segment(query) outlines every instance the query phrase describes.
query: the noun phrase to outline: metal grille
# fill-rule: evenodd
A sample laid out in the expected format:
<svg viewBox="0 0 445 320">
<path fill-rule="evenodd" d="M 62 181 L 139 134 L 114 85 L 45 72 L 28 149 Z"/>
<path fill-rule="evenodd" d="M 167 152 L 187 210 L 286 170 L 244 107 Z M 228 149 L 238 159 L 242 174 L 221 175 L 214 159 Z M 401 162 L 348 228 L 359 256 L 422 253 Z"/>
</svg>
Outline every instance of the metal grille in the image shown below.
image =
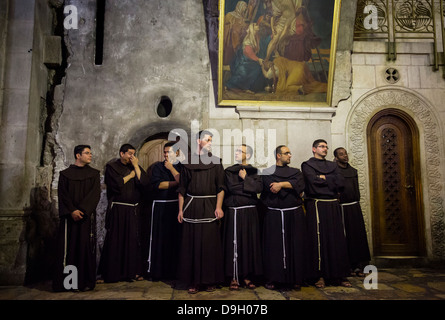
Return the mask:
<svg viewBox="0 0 445 320">
<path fill-rule="evenodd" d="M 359 41 L 384 41 L 388 42 L 388 59 L 393 60 L 397 59 L 395 42 L 410 42 L 415 41 L 432 42 L 434 51 L 434 69 L 438 71 L 439 67 L 438 57 L 439 53 L 438 45 L 442 47 L 440 54 L 444 55 L 445 47 L 445 40 L 444 17 L 445 17 L 444 4 L 445 0 L 358 0 L 354 34 L 354 40 Z"/>
<path fill-rule="evenodd" d="M 391 128 L 386 128 L 382 131 L 381 146 L 383 154 L 382 162 L 383 172 L 383 183 L 385 198 L 384 204 L 385 216 L 385 222 L 386 234 L 390 236 L 394 240 L 402 240 L 404 231 L 400 216 L 401 216 L 400 207 L 401 196 L 400 183 L 401 179 L 399 170 L 400 156 L 398 152 L 398 139 L 396 131 Z"/>
</svg>

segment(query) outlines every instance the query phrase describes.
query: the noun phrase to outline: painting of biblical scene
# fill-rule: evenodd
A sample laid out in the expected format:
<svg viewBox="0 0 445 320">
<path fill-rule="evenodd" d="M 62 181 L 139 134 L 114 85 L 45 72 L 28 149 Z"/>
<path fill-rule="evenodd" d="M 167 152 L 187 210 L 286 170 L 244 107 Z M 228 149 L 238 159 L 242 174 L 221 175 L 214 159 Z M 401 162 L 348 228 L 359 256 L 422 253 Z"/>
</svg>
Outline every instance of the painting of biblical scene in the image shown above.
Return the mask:
<svg viewBox="0 0 445 320">
<path fill-rule="evenodd" d="M 220 9 L 219 46 L 218 99 L 220 105 L 251 105 L 265 103 L 272 105 L 285 102 L 293 104 L 313 102 L 327 103 L 332 79 L 330 70 L 335 54 L 336 32 L 337 19 L 335 14 L 340 0 L 221 0 Z"/>
</svg>

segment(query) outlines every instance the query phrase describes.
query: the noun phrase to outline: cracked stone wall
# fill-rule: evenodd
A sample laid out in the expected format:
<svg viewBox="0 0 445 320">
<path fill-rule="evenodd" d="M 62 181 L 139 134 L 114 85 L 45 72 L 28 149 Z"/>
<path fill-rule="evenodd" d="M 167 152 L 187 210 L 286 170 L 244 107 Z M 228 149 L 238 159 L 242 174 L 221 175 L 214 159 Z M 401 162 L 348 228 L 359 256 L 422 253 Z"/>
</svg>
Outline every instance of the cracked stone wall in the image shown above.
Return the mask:
<svg viewBox="0 0 445 320">
<path fill-rule="evenodd" d="M 202 2 L 198 0 L 176 1 L 106 1 L 104 49 L 102 65 L 95 65 L 95 25 L 96 1 L 82 1 L 70 0 L 65 3 L 77 6 L 79 17 L 79 28 L 67 31 L 65 41 L 69 51 L 68 66 L 64 85 L 63 110 L 60 119 L 56 140 L 61 152 L 58 158 L 58 167 L 62 168 L 72 162 L 72 150 L 75 145 L 81 143 L 90 143 L 94 151 L 94 165 L 102 170 L 106 162 L 117 155 L 121 143 L 130 142 L 139 148 L 147 138 L 159 132 L 168 132 L 174 128 L 189 129 L 191 119 L 199 120 L 205 127 L 208 98 L 209 62 L 205 32 L 205 25 Z M 172 100 L 173 110 L 168 118 L 160 118 L 155 111 L 162 96 L 167 96 Z"/>
<path fill-rule="evenodd" d="M 73 162 L 72 150 L 76 144 L 91 144 L 94 154 L 93 166 L 102 171 L 107 161 L 118 156 L 119 146 L 128 141 L 138 148 L 151 137 L 179 127 L 189 132 L 191 120 L 197 120 L 202 128 L 207 128 L 210 68 L 203 4 L 201 0 L 135 1 L 107 0 L 105 10 L 103 63 L 95 65 L 96 49 L 96 22 L 97 0 L 7 0 L 0 4 L 0 80 L 1 132 L 0 187 L 0 284 L 31 282 L 51 278 L 56 227 L 58 223 L 57 210 L 57 185 L 59 172 Z M 61 28 L 67 14 L 62 11 L 68 4 L 76 7 L 78 27 L 74 29 Z M 161 98 L 166 96 L 172 101 L 172 113 L 167 117 L 161 118 L 156 111 Z M 105 189 L 98 209 L 103 218 L 106 204 Z M 61 56 L 62 60 L 46 63 L 45 59 Z M 12 163 L 9 158 L 13 154 L 18 162 Z"/>
<path fill-rule="evenodd" d="M 64 5 L 74 5 L 78 10 L 78 29 L 65 30 L 65 42 L 69 54 L 66 75 L 60 87 L 61 113 L 57 125 L 57 133 L 55 137 L 55 174 L 52 187 L 54 196 L 57 186 L 58 172 L 66 168 L 73 160 L 72 151 L 75 145 L 83 143 L 91 145 L 94 155 L 93 166 L 102 171 L 108 161 L 118 156 L 119 147 L 123 144 L 129 142 L 139 149 L 149 137 L 178 128 L 189 131 L 191 120 L 198 120 L 202 129 L 207 127 L 210 65 L 202 0 L 177 1 L 173 0 L 143 1 L 105 1 L 103 63 L 96 66 L 95 59 L 98 53 L 96 45 L 96 28 L 97 0 L 85 1 L 69 0 Z M 103 186 L 102 198 L 98 208 L 98 243 L 99 253 L 104 237 L 103 223 L 106 207 L 105 186 Z M 164 95 L 172 101 L 172 113 L 163 119 L 155 111 Z"/>
</svg>

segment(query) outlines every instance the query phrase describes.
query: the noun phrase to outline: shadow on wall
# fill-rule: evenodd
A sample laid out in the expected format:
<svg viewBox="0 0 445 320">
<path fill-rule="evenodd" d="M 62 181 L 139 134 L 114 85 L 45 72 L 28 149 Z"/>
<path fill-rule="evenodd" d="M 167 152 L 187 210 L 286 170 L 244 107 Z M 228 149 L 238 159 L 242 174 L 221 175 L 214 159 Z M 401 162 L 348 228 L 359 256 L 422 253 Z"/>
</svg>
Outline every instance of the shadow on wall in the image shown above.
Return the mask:
<svg viewBox="0 0 445 320">
<path fill-rule="evenodd" d="M 25 284 L 29 284 L 44 280 L 48 280 L 52 278 L 54 266 L 57 241 L 57 233 L 59 222 L 58 213 L 56 209 L 56 205 L 50 200 L 48 187 L 44 186 L 31 189 L 31 204 L 30 213 L 26 221 L 25 238 L 27 246 L 26 267 Z"/>
</svg>

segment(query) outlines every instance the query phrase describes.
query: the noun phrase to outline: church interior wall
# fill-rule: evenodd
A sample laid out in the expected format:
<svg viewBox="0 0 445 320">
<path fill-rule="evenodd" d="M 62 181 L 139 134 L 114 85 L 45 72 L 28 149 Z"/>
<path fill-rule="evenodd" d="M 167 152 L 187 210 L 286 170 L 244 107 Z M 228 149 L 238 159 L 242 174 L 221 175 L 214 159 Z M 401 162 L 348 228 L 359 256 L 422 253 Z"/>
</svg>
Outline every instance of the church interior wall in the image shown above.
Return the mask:
<svg viewBox="0 0 445 320">
<path fill-rule="evenodd" d="M 40 160 L 43 134 L 42 121 L 47 96 L 49 72 L 44 63 L 46 36 L 51 34 L 52 16 L 46 1 L 11 1 L 2 1 L 0 13 L 2 17 L 1 46 L 2 54 L 1 75 L 1 121 L 0 196 L 0 218 L 1 224 L 0 245 L 2 254 L 0 260 L 0 283 L 23 282 L 29 253 L 36 253 L 27 241 L 30 236 L 37 242 L 41 240 L 41 236 L 51 228 L 51 224 L 41 224 L 39 229 L 34 228 L 39 224 L 35 219 L 32 208 L 39 193 L 46 193 L 37 187 L 40 177 L 38 168 Z M 44 220 L 48 219 L 37 216 L 37 220 Z"/>
<path fill-rule="evenodd" d="M 349 123 L 354 116 L 359 117 L 363 129 L 374 114 L 389 107 L 397 108 L 409 114 L 416 121 L 420 134 L 421 160 L 423 192 L 424 218 L 427 257 L 432 260 L 443 259 L 444 255 L 443 244 L 443 232 L 444 214 L 442 203 L 444 194 L 442 179 L 437 180 L 431 177 L 444 177 L 444 154 L 443 101 L 445 97 L 443 73 L 442 69 L 433 73 L 432 58 L 432 43 L 398 43 L 397 48 L 397 58 L 394 62 L 387 59 L 386 47 L 385 43 L 367 42 L 354 42 L 352 57 L 352 78 L 351 97 L 346 101 L 339 103 L 338 110 L 333 120 L 333 135 L 344 136 L 345 145 L 350 151 L 350 164 L 362 170 L 367 171 L 368 156 L 366 146 L 366 136 L 353 128 L 354 124 Z M 370 191 L 367 174 L 361 175 L 361 184 L 362 200 L 369 238 L 372 246 L 371 222 L 369 202 Z M 398 78 L 397 82 L 389 84 L 386 80 L 388 68 L 396 69 Z M 371 98 L 374 94 L 379 96 L 375 99 Z"/>
<path fill-rule="evenodd" d="M 87 143 L 92 146 L 94 157 L 93 166 L 102 170 L 107 161 L 118 156 L 120 144 L 129 142 L 139 149 L 149 137 L 178 128 L 190 133 L 191 122 L 196 121 L 201 129 L 212 128 L 222 134 L 223 130 L 274 130 L 276 135 L 273 148 L 279 144 L 288 145 L 293 154 L 291 165 L 298 167 L 311 156 L 311 141 L 320 138 L 326 139 L 330 148 L 329 160 L 333 159 L 332 152 L 338 146 L 354 149 L 351 143 L 352 130 L 348 125 L 359 102 L 379 88 L 396 88 L 422 98 L 437 121 L 439 159 L 423 158 L 424 193 L 429 196 L 430 187 L 441 189 L 425 200 L 425 215 L 428 220 L 432 209 L 437 220 L 442 218 L 442 223 L 426 224 L 428 256 L 445 259 L 444 244 L 436 230 L 445 223 L 442 206 L 444 189 L 441 181 L 428 185 L 430 172 L 445 176 L 444 128 L 445 114 L 445 83 L 442 70 L 432 73 L 431 44 L 418 43 L 400 44 L 397 61 L 387 61 L 385 42 L 353 42 L 356 1 L 342 1 L 331 107 L 320 108 L 309 105 L 300 107 L 218 106 L 216 102 L 217 70 L 214 65 L 217 54 L 218 0 L 143 0 L 137 1 L 107 0 L 105 12 L 103 62 L 96 64 L 97 47 L 96 40 L 96 0 L 9 0 L 0 2 L 0 31 L 0 59 L 0 115 L 2 138 L 0 145 L 0 224 L 0 284 L 23 282 L 27 271 L 30 282 L 49 276 L 41 270 L 51 270 L 51 245 L 57 220 L 57 192 L 58 172 L 73 162 L 72 150 L 76 144 Z M 64 23 L 63 6 L 72 5 L 78 9 L 78 29 L 64 29 L 61 49 L 54 49 L 56 58 L 65 50 L 64 62 L 55 66 L 43 64 L 47 41 L 55 40 L 54 24 Z M 161 98 L 167 96 L 172 102 L 172 114 L 163 118 L 155 112 Z M 384 80 L 387 67 L 395 67 L 401 76 L 398 82 L 389 84 Z M 421 118 L 413 111 L 413 118 L 417 119 L 422 139 L 427 135 Z M 106 204 L 104 190 L 98 210 L 99 217 L 103 218 Z M 351 164 L 363 167 L 361 161 L 367 154 L 360 159 L 351 153 Z M 364 196 L 370 196 L 366 181 L 360 181 Z M 433 171 L 428 171 L 430 161 L 440 161 Z M 11 164 L 10 155 L 19 156 L 18 163 Z M 263 154 L 267 152 L 266 138 L 262 142 Z M 431 199 L 439 202 L 431 209 Z M 429 146 L 421 143 L 424 152 Z M 19 177 L 15 184 L 9 183 Z"/>
</svg>

